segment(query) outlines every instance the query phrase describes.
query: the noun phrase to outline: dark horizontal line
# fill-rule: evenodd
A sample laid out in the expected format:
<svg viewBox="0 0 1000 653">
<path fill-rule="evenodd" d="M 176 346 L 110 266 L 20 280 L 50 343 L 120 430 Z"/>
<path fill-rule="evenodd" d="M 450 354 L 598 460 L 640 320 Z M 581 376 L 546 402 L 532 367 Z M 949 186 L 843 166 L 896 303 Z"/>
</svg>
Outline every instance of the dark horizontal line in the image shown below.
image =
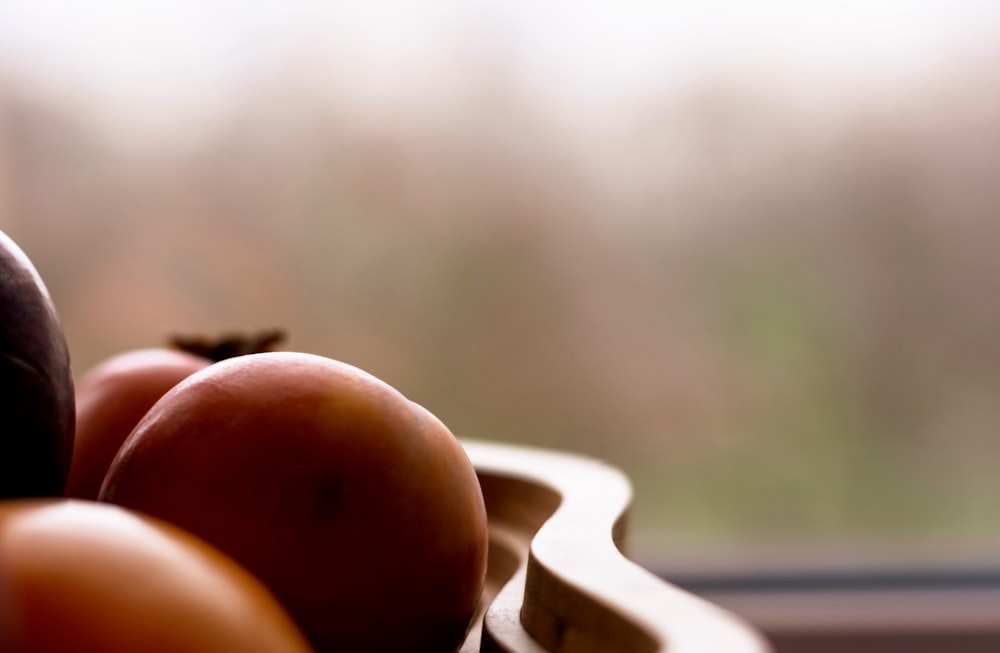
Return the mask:
<svg viewBox="0 0 1000 653">
<path fill-rule="evenodd" d="M 672 584 L 695 593 L 748 592 L 902 591 L 983 590 L 994 590 L 1000 593 L 1000 568 L 991 567 L 980 569 L 951 569 L 929 570 L 925 569 L 878 571 L 809 571 L 704 575 L 662 572 L 658 575 Z"/>
</svg>

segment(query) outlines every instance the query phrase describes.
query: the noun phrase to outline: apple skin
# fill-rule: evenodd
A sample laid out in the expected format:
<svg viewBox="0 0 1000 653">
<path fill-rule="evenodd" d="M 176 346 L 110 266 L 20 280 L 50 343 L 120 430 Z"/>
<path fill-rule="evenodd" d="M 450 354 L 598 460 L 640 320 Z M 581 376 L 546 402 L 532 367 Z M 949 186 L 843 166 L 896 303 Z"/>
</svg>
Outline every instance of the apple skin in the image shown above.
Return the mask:
<svg viewBox="0 0 1000 653">
<path fill-rule="evenodd" d="M 4 233 L 0 231 L 0 499 L 60 496 L 64 489 L 72 457 L 75 416 L 74 389 L 69 350 L 59 317 L 46 287 L 27 255 Z"/>
<path fill-rule="evenodd" d="M 106 359 L 87 372 L 76 385 L 76 418 L 74 452 L 65 492 L 66 496 L 79 499 L 96 500 L 105 475 L 118 450 L 141 418 L 167 391 L 193 373 L 210 365 L 212 361 L 203 357 L 165 348 L 147 348 L 124 352 Z"/>
<path fill-rule="evenodd" d="M 476 609 L 485 579 L 487 552 L 487 517 L 478 478 L 463 446 L 440 420 L 384 382 L 354 366 L 311 354 L 279 352 L 247 355 L 217 363 L 188 377 L 164 395 L 139 422 L 112 462 L 98 499 L 138 510 L 180 526 L 223 550 L 260 578 L 282 602 L 319 652 L 385 653 L 405 650 L 453 652 L 461 643 Z"/>
</svg>

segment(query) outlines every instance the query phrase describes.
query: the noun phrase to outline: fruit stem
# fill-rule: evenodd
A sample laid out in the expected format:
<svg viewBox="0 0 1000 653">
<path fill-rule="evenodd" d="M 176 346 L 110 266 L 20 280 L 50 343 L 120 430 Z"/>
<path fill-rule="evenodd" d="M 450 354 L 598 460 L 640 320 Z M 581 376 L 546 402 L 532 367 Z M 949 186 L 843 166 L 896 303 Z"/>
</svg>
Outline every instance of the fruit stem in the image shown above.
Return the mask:
<svg viewBox="0 0 1000 653">
<path fill-rule="evenodd" d="M 278 344 L 285 340 L 286 336 L 285 332 L 279 329 L 271 329 L 251 334 L 229 333 L 213 338 L 202 335 L 182 335 L 176 334 L 169 337 L 169 346 L 175 349 L 206 358 L 216 362 L 243 355 L 273 351 Z"/>
</svg>

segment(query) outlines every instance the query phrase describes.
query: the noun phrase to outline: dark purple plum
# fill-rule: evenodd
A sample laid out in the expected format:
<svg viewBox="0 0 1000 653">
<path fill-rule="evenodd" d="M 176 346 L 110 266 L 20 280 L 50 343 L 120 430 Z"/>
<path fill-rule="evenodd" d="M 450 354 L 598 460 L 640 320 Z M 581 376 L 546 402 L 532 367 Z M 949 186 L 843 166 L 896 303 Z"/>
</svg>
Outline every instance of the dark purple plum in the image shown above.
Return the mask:
<svg viewBox="0 0 1000 653">
<path fill-rule="evenodd" d="M 72 456 L 75 418 L 74 386 L 67 343 L 61 322 L 45 285 L 29 258 L 6 234 L 0 231 L 0 498 L 62 496 Z"/>
</svg>

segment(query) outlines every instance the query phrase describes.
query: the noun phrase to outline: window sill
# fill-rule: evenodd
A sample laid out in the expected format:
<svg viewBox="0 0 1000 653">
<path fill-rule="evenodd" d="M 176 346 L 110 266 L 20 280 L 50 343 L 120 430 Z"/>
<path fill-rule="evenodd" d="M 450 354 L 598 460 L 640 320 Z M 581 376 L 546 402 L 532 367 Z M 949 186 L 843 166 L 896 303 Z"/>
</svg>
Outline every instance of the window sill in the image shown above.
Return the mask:
<svg viewBox="0 0 1000 653">
<path fill-rule="evenodd" d="M 906 565 L 898 563 L 887 565 L 854 563 L 853 567 L 840 563 L 810 567 L 774 564 L 762 569 L 758 566 L 682 568 L 659 571 L 665 579 L 740 616 L 763 632 L 778 653 L 876 652 L 881 653 L 947 651 L 951 653 L 983 653 L 1000 651 L 1000 565 Z"/>
</svg>

